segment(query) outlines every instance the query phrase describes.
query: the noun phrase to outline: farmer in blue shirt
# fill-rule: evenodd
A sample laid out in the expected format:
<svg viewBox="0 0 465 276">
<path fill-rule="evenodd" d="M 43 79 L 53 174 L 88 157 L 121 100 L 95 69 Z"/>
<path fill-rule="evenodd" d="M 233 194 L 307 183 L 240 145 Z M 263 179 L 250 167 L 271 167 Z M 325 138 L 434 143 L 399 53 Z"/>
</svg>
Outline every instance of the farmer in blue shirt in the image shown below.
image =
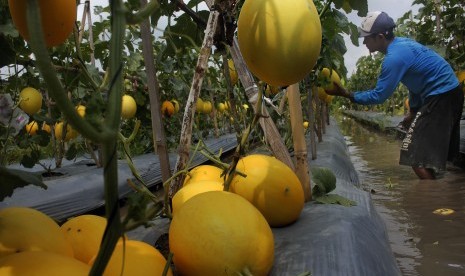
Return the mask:
<svg viewBox="0 0 465 276">
<path fill-rule="evenodd" d="M 445 170 L 447 161 L 453 161 L 458 156 L 460 141 L 460 120 L 463 107 L 464 97 L 452 68 L 442 57 L 430 49 L 408 38 L 395 37 L 393 31 L 396 23 L 384 12 L 369 12 L 359 28 L 360 36 L 364 38 L 363 42 L 371 53 L 378 51 L 385 54 L 380 74 L 375 89 L 351 93 L 337 85 L 333 91 L 328 91 L 328 94 L 349 98 L 352 102 L 363 105 L 380 104 L 390 97 L 400 82 L 404 84 L 409 90 L 409 97 L 410 111 L 402 122 L 402 126 L 408 131 L 401 145 L 400 164 L 411 166 L 418 177 L 422 179 L 435 179 L 440 172 Z"/>
</svg>

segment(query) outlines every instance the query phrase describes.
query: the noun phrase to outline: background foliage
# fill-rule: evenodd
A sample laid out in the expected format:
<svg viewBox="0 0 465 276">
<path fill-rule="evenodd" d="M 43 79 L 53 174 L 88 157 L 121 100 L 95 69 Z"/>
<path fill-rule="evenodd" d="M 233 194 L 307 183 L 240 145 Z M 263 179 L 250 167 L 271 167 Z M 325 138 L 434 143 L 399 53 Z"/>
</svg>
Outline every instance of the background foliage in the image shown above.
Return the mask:
<svg viewBox="0 0 465 276">
<path fill-rule="evenodd" d="M 166 136 L 169 147 L 174 150 L 177 145 L 182 117 L 183 104 L 187 99 L 205 27 L 209 12 L 204 7 L 203 1 L 193 0 L 187 2 L 159 0 L 160 7 L 151 17 L 152 32 L 156 38 L 153 47 L 158 80 L 160 88 L 160 102 L 176 99 L 181 105 L 181 112 L 163 118 Z M 110 29 L 109 6 L 94 7 L 93 13 L 99 17 L 92 25 L 92 41 L 89 36 L 89 29 L 85 26 L 82 41 L 78 43 L 79 32 L 75 31 L 74 35 L 63 44 L 50 50 L 55 67 L 74 104 L 86 104 L 86 112 L 98 117 L 103 113 L 101 99 L 96 96 L 97 87 L 103 80 L 105 71 L 108 66 Z M 6 0 L 0 0 L 0 65 L 1 69 L 0 82 L 1 93 L 10 93 L 17 102 L 20 90 L 27 86 L 38 88 L 46 97 L 47 92 L 35 66 L 29 47 L 19 35 L 12 24 Z M 317 84 L 317 73 L 323 67 L 335 68 L 343 77 L 346 73 L 343 56 L 347 50 L 342 35 L 350 35 L 353 44 L 358 45 L 356 26 L 349 22 L 344 11 L 349 12 L 355 9 L 361 15 L 367 14 L 367 1 L 336 0 L 334 1 L 314 1 L 320 15 L 323 32 L 323 43 L 320 57 L 310 78 L 311 82 L 303 88 L 309 91 L 310 87 Z M 227 93 L 227 87 L 222 68 L 223 55 L 229 56 L 222 45 L 216 44 L 209 62 L 209 68 L 204 81 L 200 98 L 212 101 L 214 106 L 218 103 L 233 102 L 240 108 L 239 118 L 233 118 L 229 112 L 219 113 L 197 114 L 194 141 L 214 134 L 214 120 L 216 116 L 220 133 L 232 131 L 232 124 L 238 124 L 241 129 L 250 120 L 251 112 L 242 107 L 247 101 L 241 84 L 234 86 L 234 94 Z M 150 120 L 150 108 L 139 26 L 130 24 L 126 30 L 124 63 L 125 93 L 134 97 L 138 106 L 136 117 L 141 121 L 141 127 L 136 140 L 130 146 L 132 154 L 137 155 L 153 151 L 153 133 Z M 3 160 L 2 165 L 19 162 L 26 167 L 31 167 L 44 158 L 65 158 L 72 159 L 82 155 L 89 156 L 89 141 L 85 141 L 81 136 L 66 143 L 61 143 L 45 132 L 40 132 L 35 136 L 29 136 L 24 131 L 18 134 L 23 140 L 6 134 L 6 126 L 0 126 L 0 138 L 2 149 L 9 156 Z M 30 119 L 38 122 L 50 124 L 66 120 L 52 102 L 45 100 L 43 109 Z M 279 114 L 270 109 L 270 113 L 283 133 L 290 133 L 290 127 L 287 121 L 288 111 Z M 121 125 L 121 132 L 127 137 L 134 127 L 134 120 L 124 120 Z M 235 24 L 242 2 L 241 0 L 227 18 L 229 24 Z M 140 0 L 130 0 L 124 3 L 130 11 L 140 9 Z M 282 94 L 270 99 L 273 104 L 278 105 Z M 258 139 L 261 130 L 257 130 L 254 134 Z M 90 149 L 96 149 L 96 145 L 90 145 Z M 85 4 L 81 1 L 77 1 L 80 6 Z M 78 14 L 77 19 L 81 19 L 82 14 Z M 78 29 L 82 22 L 78 22 Z"/>
</svg>

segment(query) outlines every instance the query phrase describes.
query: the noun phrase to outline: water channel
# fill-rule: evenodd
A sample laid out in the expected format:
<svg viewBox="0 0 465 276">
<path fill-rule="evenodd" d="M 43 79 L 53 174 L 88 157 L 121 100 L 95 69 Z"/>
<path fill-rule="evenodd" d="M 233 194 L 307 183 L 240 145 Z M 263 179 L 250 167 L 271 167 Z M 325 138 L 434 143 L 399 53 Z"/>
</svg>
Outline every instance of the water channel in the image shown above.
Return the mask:
<svg viewBox="0 0 465 276">
<path fill-rule="evenodd" d="M 337 118 L 338 126 L 343 134 L 349 147 L 349 153 L 361 180 L 363 189 L 371 193 L 376 208 L 385 222 L 391 246 L 403 275 L 435 276 L 440 275 L 448 276 L 465 275 L 465 170 L 450 166 L 442 179 L 434 180 L 419 180 L 410 168 L 398 164 L 400 140 L 393 135 L 378 132 L 362 125 L 349 118 L 341 116 Z M 433 213 L 440 208 L 452 209 L 454 213 L 447 215 Z"/>
</svg>

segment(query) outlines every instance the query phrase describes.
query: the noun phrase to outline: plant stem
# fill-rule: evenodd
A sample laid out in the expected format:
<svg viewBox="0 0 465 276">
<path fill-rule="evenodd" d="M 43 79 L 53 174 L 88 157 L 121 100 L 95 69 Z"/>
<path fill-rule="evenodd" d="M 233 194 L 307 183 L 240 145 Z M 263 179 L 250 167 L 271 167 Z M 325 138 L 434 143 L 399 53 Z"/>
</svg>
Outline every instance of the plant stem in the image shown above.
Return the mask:
<svg viewBox="0 0 465 276">
<path fill-rule="evenodd" d="M 260 88 L 258 95 L 258 99 L 256 105 L 256 109 L 255 107 L 256 112 L 252 121 L 250 125 L 246 129 L 243 133 L 240 142 L 236 148 L 236 150 L 234 154 L 233 159 L 226 175 L 228 176 L 224 184 L 224 191 L 229 191 L 229 187 L 232 180 L 237 172 L 236 173 L 236 168 L 238 161 L 239 161 L 244 147 L 247 142 L 249 136 L 252 129 L 258 124 L 259 120 L 262 115 L 260 111 L 262 110 L 262 91 Z"/>
<path fill-rule="evenodd" d="M 146 19 L 154 12 L 160 7 L 159 2 L 156 0 L 151 0 L 147 5 L 137 12 L 133 14 L 128 11 L 126 14 L 126 20 L 127 24 L 131 25 L 140 23 Z"/>
<path fill-rule="evenodd" d="M 330 1 L 327 1 L 324 7 L 320 13 L 319 16 L 320 20 L 321 19 L 327 11 L 331 5 L 333 1 L 332 0 L 328 0 Z"/>
<path fill-rule="evenodd" d="M 222 154 L 218 154 L 218 156 L 214 155 L 209 152 L 205 150 L 201 150 L 200 153 L 209 160 L 217 165 L 223 169 L 227 169 L 229 166 L 229 164 L 227 163 L 222 162 L 219 157 Z"/>
<path fill-rule="evenodd" d="M 137 120 L 134 128 L 129 138 L 124 137 L 121 133 L 118 133 L 119 140 L 123 143 L 124 153 L 127 163 L 133 175 L 142 185 L 138 186 L 132 182 L 133 181 L 128 180 L 128 184 L 134 189 L 138 192 L 146 194 L 150 199 L 156 203 L 157 198 L 150 191 L 134 165 L 130 151 L 129 145 L 132 140 L 134 140 L 136 134 L 140 126 L 140 120 Z"/>
<path fill-rule="evenodd" d="M 123 60 L 122 62 L 124 38 L 126 24 L 125 19 L 125 9 L 122 0 L 110 0 L 111 16 L 111 28 L 112 34 L 110 42 L 110 52 L 109 67 L 110 83 L 107 108 L 105 119 L 105 123 L 112 131 L 113 137 L 102 145 L 103 160 L 104 168 L 104 182 L 105 204 L 107 223 L 101 246 L 94 264 L 91 269 L 90 276 L 102 275 L 119 238 L 123 233 L 123 227 L 121 223 L 119 207 L 117 151 L 117 132 L 119 128 L 123 85 L 122 74 Z"/>
<path fill-rule="evenodd" d="M 170 252 L 168 255 L 166 264 L 162 274 L 162 276 L 166 276 L 168 273 L 170 266 L 172 262 L 173 257 L 173 253 Z"/>
<path fill-rule="evenodd" d="M 123 222 L 125 232 L 133 230 L 139 227 L 147 224 L 147 221 L 151 220 L 161 214 L 163 210 L 163 203 L 160 201 L 153 201 L 154 205 L 147 209 L 144 215 L 143 219 L 139 220 L 136 221 L 131 219 L 131 217 L 127 216 Z"/>
<path fill-rule="evenodd" d="M 108 99 L 108 107 L 106 111 L 105 122 L 111 129 L 115 130 L 119 129 L 123 86 L 122 74 L 123 66 L 123 62 L 122 58 L 123 54 L 125 30 L 126 25 L 125 20 L 125 8 L 121 0 L 111 0 L 110 2 L 112 22 L 111 30 L 112 34 L 110 42 L 110 50 L 109 69 L 110 83 Z"/>
</svg>

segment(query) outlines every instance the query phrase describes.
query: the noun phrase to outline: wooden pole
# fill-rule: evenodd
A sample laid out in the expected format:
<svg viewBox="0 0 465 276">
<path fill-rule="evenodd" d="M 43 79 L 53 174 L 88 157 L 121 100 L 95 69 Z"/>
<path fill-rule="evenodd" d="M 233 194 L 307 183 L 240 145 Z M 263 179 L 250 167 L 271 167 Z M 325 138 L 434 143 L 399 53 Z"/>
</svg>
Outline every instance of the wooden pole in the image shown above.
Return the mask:
<svg viewBox="0 0 465 276">
<path fill-rule="evenodd" d="M 162 118 L 160 101 L 159 90 L 159 84 L 156 78 L 156 71 L 154 62 L 152 37 L 150 29 L 150 23 L 147 17 L 140 25 L 142 41 L 142 47 L 146 71 L 147 73 L 147 80 L 151 114 L 151 120 L 153 132 L 155 152 L 157 153 L 160 161 L 162 179 L 163 183 L 171 177 L 171 172 L 168 151 Z M 141 5 L 143 6 L 147 5 L 147 0 L 140 0 Z"/>
<path fill-rule="evenodd" d="M 321 120 L 321 105 L 320 100 L 317 94 L 318 93 L 313 93 L 313 99 L 315 103 L 315 124 L 315 131 L 318 138 L 318 142 L 322 142 L 323 141 L 322 139 Z"/>
<path fill-rule="evenodd" d="M 317 93 L 317 87 L 315 86 L 311 86 L 310 84 L 308 91 L 307 101 L 308 109 L 309 129 L 311 148 L 311 154 L 312 160 L 315 160 L 317 157 L 316 143 L 315 124 L 315 110 L 314 106 L 313 95 Z"/>
<path fill-rule="evenodd" d="M 209 93 L 211 104 L 212 102 L 212 108 L 211 117 L 213 120 L 214 127 L 214 131 L 215 137 L 219 137 L 220 135 L 219 127 L 218 124 L 218 120 L 217 116 L 218 112 L 216 106 L 216 97 L 214 96 L 215 92 L 210 89 L 210 93 Z M 210 85 L 210 80 L 209 82 L 209 87 Z"/>
<path fill-rule="evenodd" d="M 287 88 L 287 96 L 289 105 L 290 117 L 293 141 L 295 157 L 295 172 L 299 179 L 303 188 L 305 197 L 305 201 L 310 201 L 312 197 L 309 171 L 308 164 L 308 156 L 306 142 L 304 133 L 302 111 L 302 107 L 300 98 L 299 83 L 291 85 Z"/>
<path fill-rule="evenodd" d="M 78 44 L 80 44 L 82 42 L 84 30 L 85 28 L 87 12 L 87 5 L 90 4 L 86 1 L 84 5 L 83 14 L 82 13 L 81 25 L 79 29 L 78 42 Z M 81 45 L 78 45 L 76 46 L 78 47 Z M 91 29 L 91 26 L 90 27 Z"/>
<path fill-rule="evenodd" d="M 198 58 L 192 83 L 184 112 L 178 151 L 178 156 L 175 168 L 175 174 L 179 171 L 184 170 L 189 158 L 192 136 L 192 130 L 197 100 L 199 96 L 203 80 L 207 67 L 213 43 L 213 38 L 218 25 L 219 13 L 218 11 L 211 11 L 209 17 L 201 50 Z M 168 195 L 171 199 L 174 195 L 182 186 L 183 177 L 176 177 L 171 184 Z"/>
<path fill-rule="evenodd" d="M 327 107 L 325 102 L 321 100 L 320 101 L 320 107 L 321 105 L 320 112 L 321 124 L 322 134 L 326 134 L 326 107 Z"/>
<path fill-rule="evenodd" d="M 95 66 L 95 56 L 94 54 L 95 50 L 93 38 L 92 20 L 91 15 L 90 5 L 90 1 L 88 0 L 86 2 L 85 9 L 87 14 L 88 22 L 88 26 L 89 38 L 88 36 L 89 42 L 89 46 L 91 50 L 90 54 L 91 62 L 92 65 Z"/>
<path fill-rule="evenodd" d="M 326 124 L 329 125 L 330 125 L 330 108 L 329 103 L 324 104 L 326 105 Z"/>
</svg>

